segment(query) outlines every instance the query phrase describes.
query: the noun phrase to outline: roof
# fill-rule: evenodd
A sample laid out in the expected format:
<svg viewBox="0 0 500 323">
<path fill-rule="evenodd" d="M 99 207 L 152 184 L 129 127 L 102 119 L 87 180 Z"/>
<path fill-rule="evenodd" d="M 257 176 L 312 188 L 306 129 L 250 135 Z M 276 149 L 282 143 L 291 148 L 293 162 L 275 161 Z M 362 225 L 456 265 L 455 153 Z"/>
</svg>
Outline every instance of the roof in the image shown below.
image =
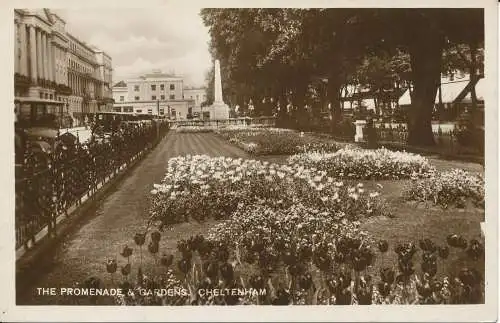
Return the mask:
<svg viewBox="0 0 500 323">
<path fill-rule="evenodd" d="M 443 103 L 453 103 L 469 83 L 469 77 L 454 81 L 450 81 L 446 78 L 442 78 L 441 91 L 441 97 Z M 483 100 L 484 92 L 485 94 L 484 87 L 485 83 L 483 79 L 480 79 L 476 85 L 476 92 L 478 100 Z M 411 98 L 408 89 L 401 97 L 399 100 L 399 105 L 411 105 Z M 435 103 L 439 103 L 439 90 L 436 94 Z M 470 93 L 468 93 L 464 100 L 470 100 Z"/>
<path fill-rule="evenodd" d="M 119 82 L 114 85 L 113 87 L 126 87 L 127 85 L 123 80 Z"/>
</svg>

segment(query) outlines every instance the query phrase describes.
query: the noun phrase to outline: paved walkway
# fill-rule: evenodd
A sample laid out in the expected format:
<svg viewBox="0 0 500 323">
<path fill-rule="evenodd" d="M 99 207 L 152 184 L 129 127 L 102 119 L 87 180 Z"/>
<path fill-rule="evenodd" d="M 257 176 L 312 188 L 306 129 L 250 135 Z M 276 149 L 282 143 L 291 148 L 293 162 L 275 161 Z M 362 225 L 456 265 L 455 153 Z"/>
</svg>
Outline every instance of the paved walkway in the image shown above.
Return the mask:
<svg viewBox="0 0 500 323">
<path fill-rule="evenodd" d="M 164 174 L 168 158 L 189 154 L 206 154 L 214 156 L 246 157 L 247 155 L 239 149 L 226 143 L 212 134 L 178 134 L 172 131 L 134 170 L 118 185 L 115 191 L 110 193 L 101 203 L 94 214 L 86 214 L 88 218 L 66 238 L 56 251 L 49 272 L 40 273 L 40 279 L 31 290 L 20 292 L 19 305 L 65 304 L 66 300 L 56 296 L 36 296 L 36 287 L 46 288 L 51 287 L 61 288 L 73 286 L 75 282 L 82 282 L 91 275 L 102 278 L 110 278 L 106 272 L 105 263 L 107 257 L 116 257 L 118 261 L 123 263 L 123 259 L 119 254 L 125 243 L 136 249 L 132 258 L 139 256 L 133 241 L 133 235 L 145 227 L 149 204 L 148 196 L 153 184 L 160 181 Z M 121 274 L 117 273 L 116 282 Z M 131 261 L 139 261 L 137 257 Z"/>
</svg>

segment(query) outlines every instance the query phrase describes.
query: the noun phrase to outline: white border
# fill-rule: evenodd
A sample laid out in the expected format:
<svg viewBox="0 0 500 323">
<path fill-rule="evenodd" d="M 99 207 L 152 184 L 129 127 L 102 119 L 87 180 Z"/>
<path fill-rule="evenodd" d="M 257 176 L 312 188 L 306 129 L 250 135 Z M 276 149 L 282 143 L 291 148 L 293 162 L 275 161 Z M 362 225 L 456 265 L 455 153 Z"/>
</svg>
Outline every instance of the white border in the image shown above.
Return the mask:
<svg viewBox="0 0 500 323">
<path fill-rule="evenodd" d="M 82 321 L 266 321 L 385 321 L 389 322 L 442 321 L 496 321 L 498 306 L 498 178 L 498 81 L 498 4 L 493 0 L 390 1 L 330 1 L 324 0 L 302 1 L 254 1 L 250 3 L 241 1 L 167 1 L 143 0 L 139 2 L 131 0 L 88 0 L 82 1 L 70 0 L 33 0 L 3 2 L 0 18 L 3 65 L 0 81 L 2 106 L 0 122 L 3 132 L 0 138 L 2 145 L 0 181 L 4 186 L 0 198 L 0 209 L 7 210 L 0 217 L 0 258 L 4 265 L 0 267 L 0 281 L 2 285 L 0 296 L 0 321 L 48 321 L 53 322 L 77 320 Z M 485 97 L 486 106 L 486 190 L 487 194 L 486 211 L 486 304 L 461 306 L 361 306 L 357 307 L 329 306 L 260 307 L 256 306 L 226 307 L 145 307 L 25 306 L 15 306 L 15 299 L 14 204 L 13 112 L 13 68 L 12 59 L 13 37 L 13 8 L 26 7 L 64 8 L 69 7 L 148 7 L 169 5 L 178 6 L 235 7 L 418 7 L 485 7 L 485 71 L 487 90 Z"/>
</svg>

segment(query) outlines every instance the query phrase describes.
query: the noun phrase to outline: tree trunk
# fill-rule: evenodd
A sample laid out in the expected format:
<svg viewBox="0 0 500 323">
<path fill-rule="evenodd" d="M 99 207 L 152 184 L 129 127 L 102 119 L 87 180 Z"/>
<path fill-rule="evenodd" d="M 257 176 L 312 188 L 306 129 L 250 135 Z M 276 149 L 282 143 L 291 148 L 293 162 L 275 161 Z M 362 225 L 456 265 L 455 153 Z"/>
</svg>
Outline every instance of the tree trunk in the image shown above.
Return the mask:
<svg viewBox="0 0 500 323">
<path fill-rule="evenodd" d="M 420 36 L 409 46 L 414 87 L 408 125 L 408 144 L 417 145 L 431 146 L 435 144 L 431 123 L 433 109 L 440 80 L 441 63 L 443 46 L 442 39 L 436 31 L 428 32 L 424 31 L 419 32 Z"/>
<path fill-rule="evenodd" d="M 468 46 L 470 47 L 471 56 L 470 77 L 471 82 L 474 82 L 474 86 L 472 87 L 470 92 L 473 112 L 477 110 L 477 97 L 475 88 L 476 88 L 475 84 L 477 84 L 477 67 L 476 62 L 477 48 L 476 44 L 472 43 Z"/>
<path fill-rule="evenodd" d="M 335 129 L 335 125 L 340 121 L 341 114 L 340 99 L 340 92 L 342 84 L 336 75 L 331 75 L 328 80 L 327 95 L 329 103 L 330 102 L 331 127 L 332 133 Z"/>
</svg>

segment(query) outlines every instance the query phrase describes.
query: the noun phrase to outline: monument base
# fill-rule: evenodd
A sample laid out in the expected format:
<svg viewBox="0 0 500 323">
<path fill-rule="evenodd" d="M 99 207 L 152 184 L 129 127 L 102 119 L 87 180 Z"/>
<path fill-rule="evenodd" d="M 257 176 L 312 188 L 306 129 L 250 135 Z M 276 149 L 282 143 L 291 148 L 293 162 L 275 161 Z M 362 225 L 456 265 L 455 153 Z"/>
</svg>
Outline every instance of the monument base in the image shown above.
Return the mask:
<svg viewBox="0 0 500 323">
<path fill-rule="evenodd" d="M 215 103 L 209 107 L 210 117 L 210 119 L 229 119 L 229 106 L 223 103 Z"/>
</svg>

